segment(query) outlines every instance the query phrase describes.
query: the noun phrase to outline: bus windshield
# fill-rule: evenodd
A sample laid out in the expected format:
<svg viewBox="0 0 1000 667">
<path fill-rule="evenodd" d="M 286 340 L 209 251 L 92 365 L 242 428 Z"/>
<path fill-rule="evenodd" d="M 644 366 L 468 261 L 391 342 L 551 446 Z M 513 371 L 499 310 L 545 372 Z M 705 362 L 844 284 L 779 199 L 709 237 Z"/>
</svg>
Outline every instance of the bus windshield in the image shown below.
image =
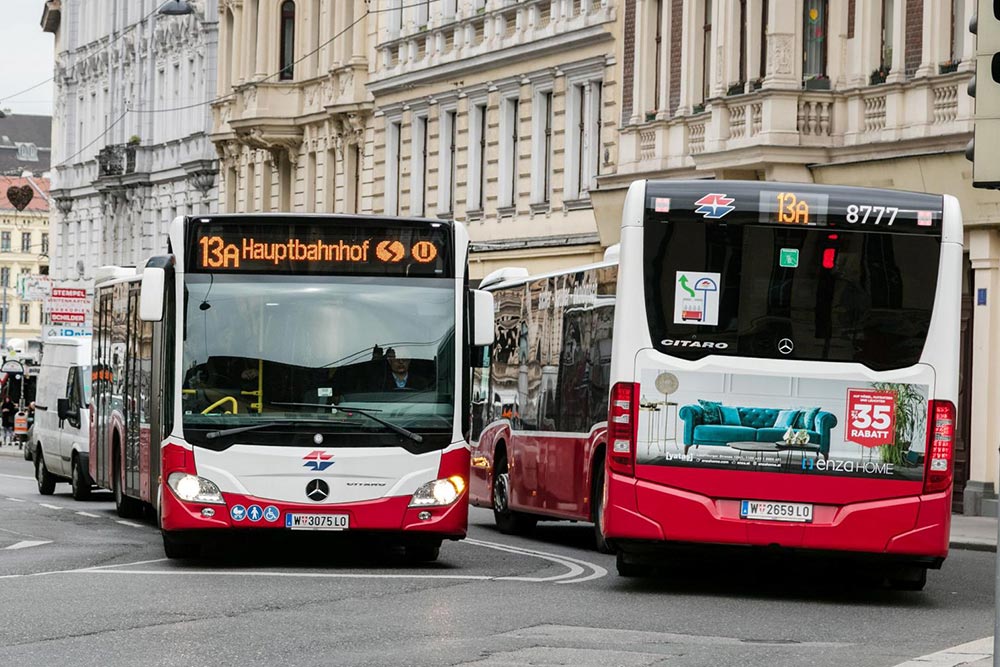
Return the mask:
<svg viewBox="0 0 1000 667">
<path fill-rule="evenodd" d="M 362 409 L 412 431 L 450 431 L 454 410 L 454 355 L 455 299 L 453 281 L 434 278 L 378 278 L 311 276 L 188 274 L 185 279 L 185 316 L 182 387 L 185 436 L 201 445 L 210 431 L 263 423 L 287 424 L 329 422 L 330 430 L 393 432 L 373 419 L 363 419 Z M 255 444 L 280 444 L 273 434 L 255 430 L 239 437 Z M 358 412 L 348 414 L 337 405 L 358 407 Z"/>
<path fill-rule="evenodd" d="M 681 358 L 698 359 L 714 353 L 765 358 L 857 362 L 879 371 L 907 367 L 918 363 L 927 338 L 934 303 L 940 253 L 940 237 L 922 234 L 814 227 L 786 227 L 706 221 L 696 216 L 674 215 L 670 221 L 646 225 L 644 257 L 645 294 L 648 322 L 655 348 Z"/>
</svg>

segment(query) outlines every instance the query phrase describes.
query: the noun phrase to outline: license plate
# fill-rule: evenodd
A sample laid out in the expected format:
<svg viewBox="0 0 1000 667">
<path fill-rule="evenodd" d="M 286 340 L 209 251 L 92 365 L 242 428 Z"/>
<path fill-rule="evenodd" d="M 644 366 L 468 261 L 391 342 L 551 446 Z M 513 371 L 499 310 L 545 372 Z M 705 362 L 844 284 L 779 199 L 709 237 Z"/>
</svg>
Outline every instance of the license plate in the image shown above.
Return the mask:
<svg viewBox="0 0 1000 667">
<path fill-rule="evenodd" d="M 740 517 L 748 519 L 799 522 L 811 522 L 813 515 L 813 504 L 748 500 L 741 500 Z"/>
<path fill-rule="evenodd" d="M 345 514 L 299 514 L 287 513 L 285 521 L 286 528 L 294 530 L 330 530 L 334 531 L 347 530 L 349 527 L 349 515 Z"/>
</svg>

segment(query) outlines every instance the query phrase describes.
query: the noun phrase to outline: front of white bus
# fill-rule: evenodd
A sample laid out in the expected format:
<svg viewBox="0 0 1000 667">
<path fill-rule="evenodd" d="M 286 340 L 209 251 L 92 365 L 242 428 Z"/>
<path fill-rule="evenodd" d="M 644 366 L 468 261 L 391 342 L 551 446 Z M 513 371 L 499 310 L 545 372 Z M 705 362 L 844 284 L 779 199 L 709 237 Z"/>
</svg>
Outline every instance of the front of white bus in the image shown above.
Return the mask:
<svg viewBox="0 0 1000 667">
<path fill-rule="evenodd" d="M 176 258 L 174 422 L 162 447 L 161 522 L 167 556 L 191 556 L 210 532 L 241 530 L 357 531 L 396 535 L 416 559 L 433 560 L 443 539 L 460 539 L 466 534 L 469 451 L 460 416 L 467 413 L 461 376 L 467 237 L 463 226 L 444 221 L 328 216 L 231 216 L 192 217 L 174 224 L 170 235 Z"/>
<path fill-rule="evenodd" d="M 922 587 L 928 568 L 939 567 L 947 553 L 958 379 L 958 338 L 962 251 L 961 217 L 955 198 L 896 191 L 779 183 L 650 181 L 633 183 L 628 195 L 623 226 L 612 370 L 614 386 L 609 417 L 609 478 L 604 530 L 620 549 L 619 570 L 633 573 L 646 555 L 665 545 L 711 544 L 750 547 L 764 546 L 865 557 L 885 564 L 889 580 L 902 588 Z"/>
</svg>

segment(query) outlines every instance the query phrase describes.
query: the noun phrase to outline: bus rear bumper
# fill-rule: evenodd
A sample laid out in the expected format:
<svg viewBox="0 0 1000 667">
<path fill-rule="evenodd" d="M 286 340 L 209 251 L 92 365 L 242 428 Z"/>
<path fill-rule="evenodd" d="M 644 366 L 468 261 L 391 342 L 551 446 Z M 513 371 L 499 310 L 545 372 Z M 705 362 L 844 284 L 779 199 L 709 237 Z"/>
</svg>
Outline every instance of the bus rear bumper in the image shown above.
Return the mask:
<svg viewBox="0 0 1000 667">
<path fill-rule="evenodd" d="M 211 531 L 286 530 L 286 517 L 290 514 L 347 514 L 349 523 L 344 533 L 363 532 L 386 532 L 409 533 L 455 540 L 466 537 L 468 514 L 468 500 L 466 492 L 450 505 L 442 507 L 407 507 L 411 496 L 397 496 L 361 502 L 336 504 L 310 505 L 282 502 L 236 494 L 224 493 L 225 505 L 186 502 L 181 500 L 164 484 L 161 527 L 168 532 Z M 205 509 L 210 510 L 211 516 L 205 516 Z M 258 508 L 257 512 L 250 512 L 251 507 Z M 256 521 L 251 520 L 250 515 L 258 517 Z"/>
<path fill-rule="evenodd" d="M 741 519 L 739 512 L 740 499 L 715 498 L 611 473 L 608 479 L 609 486 L 604 525 L 606 537 L 624 550 L 642 544 L 644 549 L 659 544 L 705 544 L 774 547 L 821 552 L 846 552 L 893 555 L 939 565 L 948 554 L 951 497 L 949 492 L 835 505 L 814 504 L 813 521 L 809 523 Z"/>
</svg>

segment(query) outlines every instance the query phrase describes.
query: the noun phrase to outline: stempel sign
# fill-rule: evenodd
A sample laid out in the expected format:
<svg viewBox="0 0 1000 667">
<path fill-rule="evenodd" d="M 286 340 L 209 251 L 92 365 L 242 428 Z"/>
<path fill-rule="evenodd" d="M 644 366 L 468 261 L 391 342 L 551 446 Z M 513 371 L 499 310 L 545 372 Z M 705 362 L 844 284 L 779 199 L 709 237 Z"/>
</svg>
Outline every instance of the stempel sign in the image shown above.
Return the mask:
<svg viewBox="0 0 1000 667">
<path fill-rule="evenodd" d="M 859 389 L 848 389 L 848 413 L 849 417 L 847 441 L 869 448 L 892 444 L 894 440 L 895 402 L 896 398 L 894 392 Z"/>
</svg>

